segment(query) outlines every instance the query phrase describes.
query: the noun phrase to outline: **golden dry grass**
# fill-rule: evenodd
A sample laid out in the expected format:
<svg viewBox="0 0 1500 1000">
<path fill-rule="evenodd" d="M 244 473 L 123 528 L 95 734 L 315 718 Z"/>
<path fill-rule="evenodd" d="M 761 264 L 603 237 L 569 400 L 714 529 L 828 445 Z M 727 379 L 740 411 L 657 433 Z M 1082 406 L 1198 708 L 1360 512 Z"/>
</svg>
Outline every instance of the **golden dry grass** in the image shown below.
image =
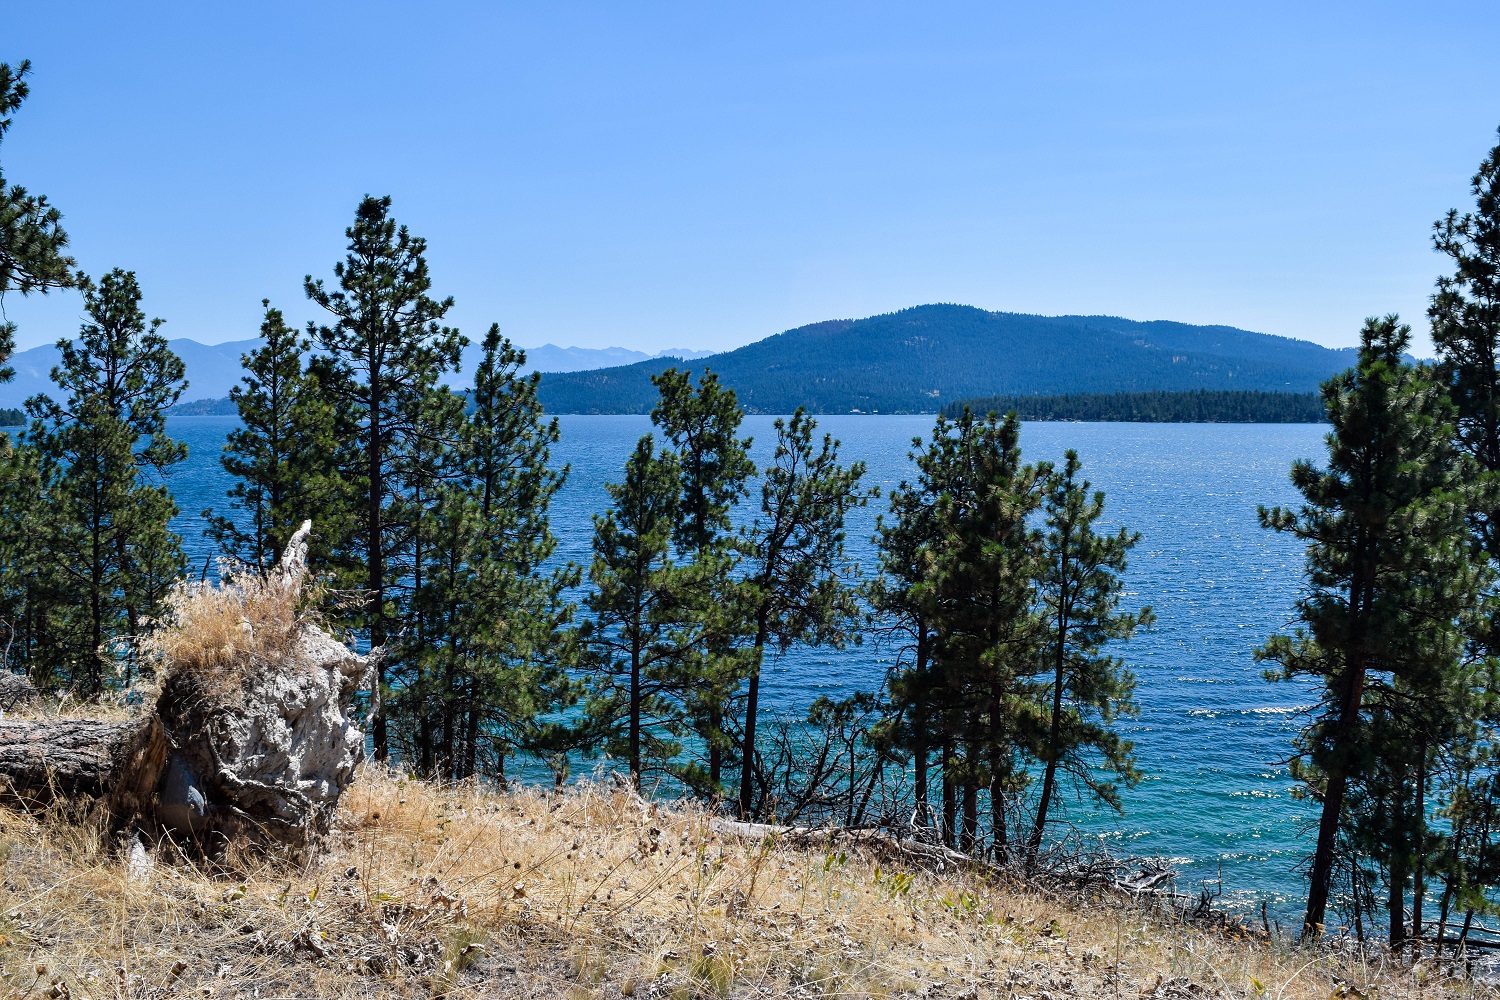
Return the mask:
<svg viewBox="0 0 1500 1000">
<path fill-rule="evenodd" d="M 316 604 L 322 595 L 312 584 L 289 588 L 278 575 L 268 578 L 235 563 L 221 565 L 221 580 L 211 583 L 181 581 L 172 590 L 159 621 L 134 642 L 142 669 L 131 672 L 128 685 L 122 672 L 105 696 L 96 700 L 79 700 L 66 691 L 42 691 L 39 699 L 14 706 L 6 715 L 15 719 L 89 719 L 99 721 L 122 721 L 139 716 L 143 707 L 153 705 L 168 676 L 191 676 L 199 691 L 227 694 L 237 690 L 246 673 L 265 666 L 293 663 L 305 624 L 317 624 Z"/>
<path fill-rule="evenodd" d="M 333 840 L 309 867 L 262 859 L 214 873 L 190 862 L 158 860 L 149 871 L 87 827 L 0 812 L 0 995 L 11 997 L 293 996 L 298 997 L 1025 997 L 1048 1000 L 1070 997 L 1240 997 L 1309 1000 L 1343 996 L 1418 997 L 1489 995 L 1485 988 L 1423 964 L 1411 967 L 1301 951 L 1237 935 L 1169 924 L 1149 913 L 1105 900 L 1069 900 L 993 884 L 966 872 L 936 874 L 897 867 L 860 851 L 809 849 L 715 836 L 706 815 L 691 807 L 651 807 L 615 790 L 587 784 L 555 795 L 532 789 L 496 795 L 475 787 L 438 788 L 371 768 L 349 789 Z"/>
<path fill-rule="evenodd" d="M 293 652 L 305 621 L 307 601 L 277 575 L 268 578 L 243 567 L 225 565 L 219 582 L 202 584 L 190 581 L 178 584 L 169 596 L 161 625 L 140 641 L 143 657 L 171 665 L 172 669 L 208 672 L 242 669 L 254 663 L 278 662 Z"/>
</svg>

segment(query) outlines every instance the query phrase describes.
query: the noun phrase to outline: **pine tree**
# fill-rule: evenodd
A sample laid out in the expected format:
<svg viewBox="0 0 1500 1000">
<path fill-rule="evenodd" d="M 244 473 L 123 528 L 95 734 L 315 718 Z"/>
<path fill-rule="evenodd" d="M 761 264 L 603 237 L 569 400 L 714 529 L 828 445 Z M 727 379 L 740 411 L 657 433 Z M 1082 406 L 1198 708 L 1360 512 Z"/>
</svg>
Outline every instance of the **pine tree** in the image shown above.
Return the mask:
<svg viewBox="0 0 1500 1000">
<path fill-rule="evenodd" d="M 1293 465 L 1292 480 L 1305 499 L 1299 510 L 1261 509 L 1263 525 L 1293 534 L 1307 543 L 1307 574 L 1312 591 L 1298 605 L 1302 626 L 1291 635 L 1273 635 L 1256 656 L 1280 665 L 1271 678 L 1310 677 L 1322 686 L 1317 712 L 1298 737 L 1292 773 L 1322 805 L 1312 869 L 1303 934 L 1319 935 L 1324 924 L 1341 831 L 1363 818 L 1349 815 L 1351 788 L 1372 783 L 1379 751 L 1405 746 L 1402 759 L 1385 761 L 1384 767 L 1417 768 L 1426 754 L 1423 734 L 1407 708 L 1450 687 L 1467 642 L 1462 621 L 1476 609 L 1487 574 L 1474 558 L 1465 523 L 1474 475 L 1453 444 L 1450 407 L 1436 383 L 1402 360 L 1411 332 L 1393 316 L 1366 321 L 1357 368 L 1325 382 L 1323 394 L 1332 427 L 1325 471 L 1304 460 Z M 1384 734 L 1391 725 L 1403 726 L 1407 738 L 1394 741 Z M 1393 897 L 1404 892 L 1404 877 L 1397 871 L 1392 886 Z M 1450 730 L 1452 720 L 1427 720 L 1437 731 Z"/>
<path fill-rule="evenodd" d="M 275 564 L 293 531 L 305 518 L 315 519 L 314 560 L 320 565 L 327 565 L 326 540 L 347 534 L 340 515 L 348 510 L 333 460 L 338 450 L 333 409 L 322 396 L 316 376 L 304 369 L 303 360 L 310 344 L 285 323 L 282 313 L 263 299 L 264 317 L 260 330 L 263 345 L 242 357 L 246 375 L 230 392 L 242 425 L 229 433 L 220 464 L 235 482 L 228 490 L 229 504 L 239 515 L 222 516 L 205 509 L 206 535 L 216 542 L 225 555 L 247 565 L 264 569 Z"/>
<path fill-rule="evenodd" d="M 1049 479 L 1044 507 L 1048 530 L 1044 543 L 1038 586 L 1046 631 L 1042 644 L 1043 672 L 1051 672 L 1051 683 L 1038 691 L 1051 702 L 1040 756 L 1045 769 L 1028 850 L 1028 864 L 1034 865 L 1047 823 L 1060 767 L 1100 801 L 1120 810 L 1118 788 L 1107 773 L 1132 786 L 1139 780 L 1129 742 L 1110 726 L 1117 717 L 1135 713 L 1134 678 L 1120 660 L 1103 652 L 1106 643 L 1128 639 L 1138 627 L 1147 626 L 1154 620 L 1150 607 L 1134 613 L 1118 613 L 1128 552 L 1141 537 L 1122 528 L 1115 535 L 1098 535 L 1093 526 L 1104 512 L 1104 492 L 1089 494 L 1090 484 L 1077 478 L 1081 465 L 1075 451 L 1067 451 L 1063 468 Z"/>
<path fill-rule="evenodd" d="M 390 739 L 404 748 L 419 774 L 434 776 L 438 757 L 451 758 L 451 746 L 436 745 L 443 731 L 438 721 L 443 693 L 442 661 L 453 641 L 455 583 L 464 569 L 463 548 L 452 544 L 463 537 L 462 455 L 459 446 L 463 433 L 463 399 L 442 388 L 433 388 L 411 399 L 401 413 L 409 432 L 385 452 L 392 481 L 401 484 L 401 494 L 393 500 L 384 518 L 388 535 L 389 605 L 400 636 L 394 640 L 389 695 L 384 703 L 388 717 L 401 723 Z"/>
<path fill-rule="evenodd" d="M 1475 208 L 1462 214 L 1453 209 L 1434 225 L 1434 247 L 1452 261 L 1453 273 L 1439 278 L 1428 311 L 1438 358 L 1437 373 L 1454 405 L 1458 444 L 1475 462 L 1487 481 L 1469 514 L 1475 537 L 1494 565 L 1500 565 L 1500 393 L 1500 215 L 1500 144 L 1490 149 L 1471 182 Z M 1464 700 L 1474 711 L 1475 732 L 1469 737 L 1434 748 L 1434 764 L 1448 769 L 1452 782 L 1440 807 L 1452 823 L 1453 836 L 1439 850 L 1444 869 L 1443 914 L 1454 901 L 1470 906 L 1495 866 L 1486 857 L 1487 826 L 1493 787 L 1500 713 L 1494 709 L 1500 690 L 1492 681 L 1484 690 L 1471 691 Z M 1497 622 L 1471 617 L 1473 648 L 1494 656 Z M 1413 893 L 1413 909 L 1420 915 L 1421 895 Z M 1420 884 L 1423 867 L 1416 865 L 1416 879 Z"/>
<path fill-rule="evenodd" d="M 30 436 L 42 455 L 41 478 L 47 503 L 47 538 L 56 572 L 48 613 L 58 624 L 58 660 L 52 664 L 86 698 L 99 696 L 118 663 L 125 668 L 124 684 L 134 663 L 128 639 L 140 635 L 146 621 L 157 615 L 170 588 L 184 568 L 179 538 L 168 526 L 177 509 L 161 477 L 186 456 L 186 448 L 165 434 L 165 411 L 185 391 L 184 368 L 159 331 L 161 319 L 148 324 L 139 306 L 140 288 L 133 273 L 115 269 L 96 284 L 80 278 L 88 318 L 77 342 L 59 342 L 62 361 L 51 377 L 67 395 L 61 404 L 42 394 L 27 401 L 27 410 L 35 420 Z M 123 660 L 110 643 L 126 642 Z"/>
<path fill-rule="evenodd" d="M 1027 521 L 1040 505 L 1049 467 L 1023 464 L 1019 444 L 1020 423 L 1013 414 L 980 420 L 965 412 L 933 458 L 942 465 L 942 490 L 936 508 L 939 538 L 928 587 L 936 609 L 934 652 L 940 665 L 944 751 L 944 831 L 950 843 L 973 851 L 981 841 L 978 814 L 981 791 L 989 794 L 991 840 L 999 853 L 1009 851 L 1009 802 L 1020 794 L 1030 777 L 1020 761 L 1041 727 L 1032 684 L 1041 629 L 1033 608 L 1032 581 L 1036 574 L 1041 535 Z"/>
<path fill-rule="evenodd" d="M 1456 427 L 1460 443 L 1484 471 L 1500 473 L 1500 144 L 1492 149 L 1471 181 L 1475 210 L 1461 214 L 1452 209 L 1434 227 L 1434 247 L 1453 261 L 1453 274 L 1439 278 L 1428 312 L 1432 327 L 1432 338 L 1440 363 L 1437 371 L 1457 409 Z M 1500 523 L 1494 510 L 1477 511 L 1479 534 L 1492 558 L 1500 559 Z"/>
<path fill-rule="evenodd" d="M 763 471 L 761 514 L 745 534 L 746 567 L 740 592 L 754 655 L 750 665 L 741 742 L 741 769 L 738 805 L 742 819 L 759 815 L 767 805 L 764 794 L 757 795 L 756 735 L 761 676 L 767 649 L 782 654 L 795 645 L 840 647 L 859 638 L 854 628 L 859 616 L 857 593 L 844 580 L 852 571 L 844 556 L 845 518 L 849 511 L 864 505 L 871 494 L 858 486 L 866 468 L 859 461 L 845 468 L 838 462 L 838 442 L 825 433 L 819 448 L 814 445 L 815 422 L 800 407 L 789 421 L 776 420 L 777 443 L 771 463 Z"/>
<path fill-rule="evenodd" d="M 0 170 L 0 303 L 8 291 L 16 291 L 23 295 L 74 285 L 71 272 L 76 263 L 66 254 L 67 236 L 60 224 L 60 213 L 44 196 L 31 194 L 21 186 L 8 183 Z M 31 69 L 29 61 L 22 61 L 14 67 L 0 62 L 0 143 L 12 124 L 12 117 L 30 93 L 25 78 Z M 14 348 L 15 325 L 0 318 L 0 382 L 9 381 L 14 373 L 6 364 Z"/>
<path fill-rule="evenodd" d="M 29 444 L 12 442 L 7 434 L 0 434 L 0 627 L 4 627 L 4 655 L 0 669 L 37 666 L 37 654 L 52 641 L 49 624 L 51 618 L 45 582 L 50 559 L 40 518 L 43 513 L 39 456 Z M 74 285 L 74 260 L 65 253 L 68 239 L 60 224 L 61 214 L 44 196 L 30 194 L 25 188 L 8 182 L 0 168 L 0 307 L 7 292 L 14 291 L 24 296 Z M 13 66 L 0 62 L 0 144 L 12 124 L 12 116 L 28 97 L 29 60 Z M 0 383 L 10 381 L 14 373 L 7 363 L 13 351 L 16 327 L 0 313 Z"/>
<path fill-rule="evenodd" d="M 1466 912 L 1456 938 L 1460 943 L 1466 938 L 1476 914 L 1492 912 L 1491 894 L 1500 884 L 1500 761 L 1495 739 L 1486 733 L 1485 737 L 1456 741 L 1452 748 L 1454 765 L 1439 814 L 1449 822 L 1449 833 L 1443 844 L 1436 873 L 1443 879 L 1438 918 L 1437 948 L 1441 949 L 1454 908 Z M 1486 685 L 1491 702 L 1483 713 L 1485 730 L 1492 730 L 1495 711 L 1492 697 L 1497 685 Z"/>
<path fill-rule="evenodd" d="M 432 485 L 414 528 L 413 590 L 407 605 L 402 661 L 407 669 L 386 709 L 396 724 L 392 739 L 409 747 L 409 757 L 418 775 L 455 780 L 464 765 L 463 732 L 456 727 L 461 709 L 479 710 L 478 693 L 472 684 L 464 684 L 471 672 L 463 616 L 476 532 L 473 505 L 460 485 L 441 483 Z"/>
<path fill-rule="evenodd" d="M 130 632 L 124 604 L 130 581 L 119 554 L 134 532 L 131 514 L 136 470 L 130 448 L 132 438 L 124 424 L 94 402 L 73 408 L 68 424 L 36 425 L 31 436 L 41 455 L 48 514 L 44 536 L 56 562 L 49 574 L 40 612 L 54 624 L 55 646 L 34 674 L 51 685 L 63 685 L 85 699 L 97 698 L 114 677 L 118 655 L 107 644 Z"/>
<path fill-rule="evenodd" d="M 470 399 L 473 405 L 462 446 L 467 531 L 455 531 L 467 547 L 466 570 L 456 583 L 457 641 L 451 651 L 463 660 L 447 662 L 443 721 L 445 745 L 455 746 L 445 776 L 461 779 L 484 771 L 502 782 L 506 757 L 519 753 L 549 753 L 564 749 L 569 736 L 566 726 L 543 719 L 576 703 L 580 692 L 567 673 L 575 658 L 567 627 L 574 611 L 563 595 L 579 584 L 579 570 L 573 565 L 548 568 L 557 544 L 548 520 L 551 501 L 565 481 L 567 471 L 550 468 L 550 452 L 560 436 L 556 420 L 545 421 L 537 396 L 540 374 L 519 375 L 526 356 L 502 336 L 496 324 L 487 332 Z M 490 749 L 488 755 L 478 754 L 481 737 Z"/>
<path fill-rule="evenodd" d="M 596 678 L 588 709 L 593 742 L 625 760 L 632 781 L 638 789 L 648 768 L 665 764 L 681 750 L 676 738 L 683 729 L 680 706 L 672 698 L 675 678 L 672 667 L 692 641 L 680 631 L 683 610 L 694 574 L 676 565 L 671 556 L 671 538 L 679 517 L 679 467 L 672 451 L 656 452 L 653 434 L 642 436 L 626 465 L 622 483 L 607 486 L 614 505 L 604 515 L 595 517 L 594 556 L 588 575 L 592 588 L 585 605 L 593 617 L 581 629 L 580 639 L 587 651 L 585 663 Z"/>
<path fill-rule="evenodd" d="M 678 694 L 688 721 L 705 749 L 706 769 L 698 765 L 678 769 L 678 777 L 711 796 L 721 795 L 724 758 L 730 739 L 725 730 L 728 709 L 746 674 L 746 653 L 738 647 L 742 622 L 734 612 L 733 576 L 739 557 L 738 540 L 732 530 L 730 513 L 746 492 L 755 468 L 748 455 L 751 439 L 737 437 L 743 414 L 733 390 L 722 388 L 713 372 L 704 371 L 695 390 L 689 374 L 673 368 L 651 378 L 661 396 L 650 416 L 675 454 L 680 482 L 679 515 L 672 537 L 680 566 L 692 567 L 699 583 L 685 594 L 681 634 L 692 638 L 674 666 Z"/>
<path fill-rule="evenodd" d="M 937 687 L 939 679 L 934 658 L 937 612 L 930 583 L 941 536 L 936 512 L 948 470 L 941 460 L 951 440 L 951 422 L 939 415 L 929 443 L 915 437 L 909 456 L 918 470 L 915 482 L 904 481 L 890 493 L 890 519 L 878 518 L 876 542 L 880 552 L 880 575 L 870 588 L 870 602 L 882 621 L 882 632 L 900 637 L 901 651 L 887 684 L 894 712 L 883 725 L 884 737 L 911 753 L 917 820 L 926 823 L 930 813 L 929 770 L 931 750 L 943 740 L 936 730 Z"/>
<path fill-rule="evenodd" d="M 392 585 L 401 577 L 392 563 L 402 542 L 402 526 L 390 523 L 393 508 L 404 499 L 405 485 L 394 470 L 395 455 L 422 431 L 411 422 L 443 373 L 457 369 L 463 338 L 456 330 L 440 325 L 453 300 L 432 298 L 425 243 L 389 218 L 390 198 L 366 197 L 358 207 L 354 224 L 346 232 L 350 247 L 346 259 L 333 267 L 338 290 L 329 290 L 321 279 L 305 278 L 307 297 L 333 315 L 333 325 L 311 327 L 314 341 L 333 358 L 319 378 L 325 398 L 352 428 L 340 458 L 345 482 L 359 508 L 349 537 L 341 540 L 350 557 L 346 565 L 347 583 L 369 596 L 357 621 L 371 645 L 384 647 L 391 639 L 399 611 L 392 603 Z M 384 714 L 376 713 L 372 725 L 376 759 L 388 758 L 389 738 Z M 386 695 L 388 665 L 381 664 L 377 695 Z"/>
</svg>

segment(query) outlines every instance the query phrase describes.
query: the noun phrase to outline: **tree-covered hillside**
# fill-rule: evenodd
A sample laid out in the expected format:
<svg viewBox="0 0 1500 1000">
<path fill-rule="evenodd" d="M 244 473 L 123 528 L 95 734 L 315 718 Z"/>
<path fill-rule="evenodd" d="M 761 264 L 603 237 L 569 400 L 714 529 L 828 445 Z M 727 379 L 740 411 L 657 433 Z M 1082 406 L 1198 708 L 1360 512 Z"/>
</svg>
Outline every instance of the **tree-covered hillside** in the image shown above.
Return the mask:
<svg viewBox="0 0 1500 1000">
<path fill-rule="evenodd" d="M 1097 421 L 1195 423 L 1317 423 L 1326 419 L 1325 407 L 1318 394 L 1251 391 L 1194 390 L 1099 394 L 1072 394 L 1045 396 L 993 396 L 953 401 L 943 408 L 944 415 L 957 419 L 966 407 L 977 414 L 1014 412 L 1025 421 Z"/>
<path fill-rule="evenodd" d="M 801 405 L 814 412 L 933 412 L 952 400 L 979 396 L 1210 390 L 1314 391 L 1322 380 L 1349 367 L 1354 355 L 1307 342 L 1222 327 L 1201 327 L 1169 322 L 1142 323 L 1111 317 L 1049 317 L 993 312 L 957 305 L 927 305 L 860 320 L 828 321 L 792 330 L 714 357 L 707 364 L 751 412 L 786 413 Z M 656 396 L 649 377 L 677 363 L 655 360 L 618 368 L 544 376 L 540 396 L 549 412 L 648 413 Z"/>
</svg>

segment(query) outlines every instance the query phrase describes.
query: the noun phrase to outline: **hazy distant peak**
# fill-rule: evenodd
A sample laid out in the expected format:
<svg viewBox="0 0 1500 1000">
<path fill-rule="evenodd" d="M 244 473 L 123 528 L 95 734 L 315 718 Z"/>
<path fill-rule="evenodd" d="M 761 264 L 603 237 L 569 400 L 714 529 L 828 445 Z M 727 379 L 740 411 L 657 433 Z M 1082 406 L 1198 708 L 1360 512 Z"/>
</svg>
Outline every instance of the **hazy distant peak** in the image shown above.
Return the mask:
<svg viewBox="0 0 1500 1000">
<path fill-rule="evenodd" d="M 671 348 L 657 352 L 653 357 L 662 358 L 676 358 L 682 360 L 694 360 L 713 356 L 719 352 L 704 350 L 696 350 L 685 348 Z"/>
<path fill-rule="evenodd" d="M 187 338 L 170 339 L 168 346 L 184 360 L 188 385 L 181 402 L 224 398 L 243 376 L 242 356 L 261 346 L 259 338 L 208 344 Z M 676 348 L 652 354 L 620 347 L 595 348 L 567 347 L 550 344 L 525 349 L 527 363 L 523 371 L 576 372 L 626 365 L 668 357 L 688 360 L 709 356 L 715 352 Z M 60 392 L 50 379 L 50 372 L 60 361 L 60 354 L 54 344 L 47 344 L 16 353 L 10 362 L 16 373 L 14 380 L 0 386 L 0 408 L 22 406 L 25 399 L 40 393 L 56 396 Z M 460 372 L 443 379 L 457 389 L 472 385 L 472 374 L 482 352 L 482 344 L 473 341 L 462 353 Z"/>
</svg>

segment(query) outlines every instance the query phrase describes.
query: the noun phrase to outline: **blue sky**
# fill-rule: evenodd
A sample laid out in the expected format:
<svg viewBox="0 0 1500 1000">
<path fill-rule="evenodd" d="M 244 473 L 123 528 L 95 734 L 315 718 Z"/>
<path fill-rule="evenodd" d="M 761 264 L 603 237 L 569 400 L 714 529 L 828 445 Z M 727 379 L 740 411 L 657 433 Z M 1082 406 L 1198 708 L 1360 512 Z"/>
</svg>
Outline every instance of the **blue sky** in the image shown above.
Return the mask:
<svg viewBox="0 0 1500 1000">
<path fill-rule="evenodd" d="M 316 316 L 300 292 L 303 274 L 329 275 L 360 196 L 392 194 L 395 216 L 429 241 L 436 292 L 458 298 L 452 320 L 474 337 L 495 320 L 521 345 L 730 348 L 803 323 L 947 300 L 1002 310 L 1222 323 L 1341 346 L 1353 343 L 1363 316 L 1397 310 L 1423 332 L 1425 301 L 1443 261 L 1429 249 L 1432 221 L 1469 201 L 1468 180 L 1500 126 L 1500 8 L 1496 3 L 1349 4 L 831 4 L 801 3 L 10 4 L 0 15 L 0 61 L 33 60 L 32 94 L 0 152 L 7 179 L 47 194 L 62 210 L 84 269 L 133 268 L 169 334 L 210 342 L 254 336 L 263 296 L 300 321 Z M 23 348 L 73 333 L 79 320 L 77 297 L 5 301 Z"/>
</svg>

